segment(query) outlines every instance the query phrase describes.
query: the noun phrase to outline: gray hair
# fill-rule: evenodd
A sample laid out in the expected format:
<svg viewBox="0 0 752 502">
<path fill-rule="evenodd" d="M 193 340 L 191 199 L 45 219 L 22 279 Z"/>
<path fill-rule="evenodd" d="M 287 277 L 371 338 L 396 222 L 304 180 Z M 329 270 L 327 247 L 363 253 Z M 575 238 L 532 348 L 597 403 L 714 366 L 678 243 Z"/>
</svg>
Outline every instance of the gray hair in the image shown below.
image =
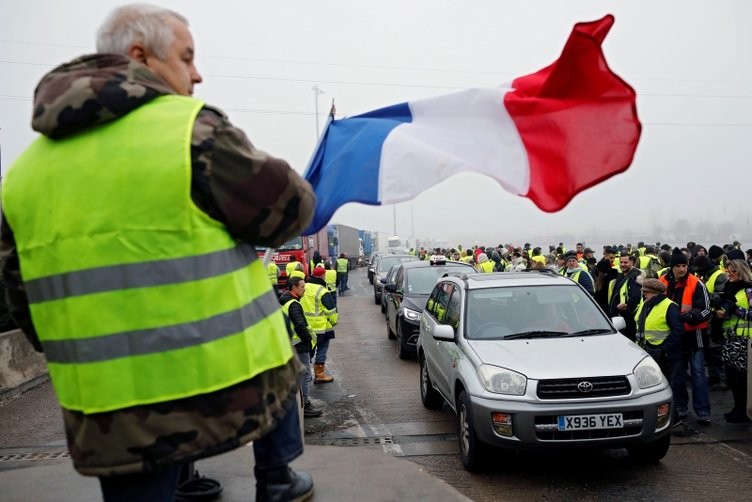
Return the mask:
<svg viewBox="0 0 752 502">
<path fill-rule="evenodd" d="M 160 60 L 167 57 L 169 48 L 174 38 L 173 30 L 167 25 L 167 19 L 173 18 L 188 26 L 187 20 L 181 15 L 171 10 L 148 4 L 137 3 L 123 6 L 115 9 L 108 16 L 97 32 L 96 47 L 98 53 L 109 53 L 127 55 L 130 47 L 134 42 L 139 42 L 152 51 Z"/>
</svg>

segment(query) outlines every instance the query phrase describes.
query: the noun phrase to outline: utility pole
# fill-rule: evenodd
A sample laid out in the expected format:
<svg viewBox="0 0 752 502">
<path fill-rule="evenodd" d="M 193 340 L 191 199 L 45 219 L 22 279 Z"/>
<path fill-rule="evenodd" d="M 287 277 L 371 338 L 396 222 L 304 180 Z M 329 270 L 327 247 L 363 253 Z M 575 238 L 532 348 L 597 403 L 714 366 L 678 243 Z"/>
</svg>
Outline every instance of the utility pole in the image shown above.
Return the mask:
<svg viewBox="0 0 752 502">
<path fill-rule="evenodd" d="M 316 136 L 316 142 L 318 142 L 320 136 L 319 117 L 319 95 L 324 94 L 324 91 L 321 90 L 318 85 L 314 85 L 311 89 L 314 91 L 315 107 L 315 114 Z"/>
</svg>

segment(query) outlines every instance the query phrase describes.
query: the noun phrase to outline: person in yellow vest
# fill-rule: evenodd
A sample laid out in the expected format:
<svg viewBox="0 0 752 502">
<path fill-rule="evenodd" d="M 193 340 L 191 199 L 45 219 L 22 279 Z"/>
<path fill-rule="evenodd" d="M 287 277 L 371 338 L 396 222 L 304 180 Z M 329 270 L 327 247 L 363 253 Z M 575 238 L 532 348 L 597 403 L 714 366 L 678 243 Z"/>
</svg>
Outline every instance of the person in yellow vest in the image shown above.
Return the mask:
<svg viewBox="0 0 752 502">
<path fill-rule="evenodd" d="M 176 12 L 149 5 L 135 4 L 115 8 L 98 31 L 97 54 L 83 56 L 56 68 L 42 78 L 35 91 L 32 127 L 41 134 L 14 162 L 2 183 L 1 267 L 13 317 L 37 350 L 44 351 L 62 414 L 73 466 L 82 475 L 98 476 L 104 500 L 172 500 L 180 468 L 194 460 L 226 452 L 253 440 L 258 497 L 305 498 L 313 492 L 313 480 L 308 474 L 291 470 L 287 464 L 302 454 L 299 415 L 296 411 L 300 365 L 293 351 L 283 313 L 254 245 L 278 247 L 308 226 L 316 202 L 311 187 L 286 162 L 260 151 L 219 111 L 190 96 L 202 79 L 194 64 L 194 46 L 186 19 Z"/>
<path fill-rule="evenodd" d="M 312 356 L 314 363 L 314 383 L 328 383 L 334 380 L 332 376 L 326 373 L 325 365 L 327 360 L 328 353 L 331 340 L 335 338 L 335 333 L 333 327 L 338 323 L 338 314 L 336 308 L 336 302 L 329 292 L 325 281 L 326 271 L 324 268 L 316 267 L 309 281 L 309 288 L 313 290 L 313 286 L 322 286 L 325 292 L 320 297 L 320 305 L 319 310 L 326 322 L 323 331 L 317 329 L 317 344 L 312 352 Z"/>
<path fill-rule="evenodd" d="M 490 273 L 494 272 L 494 263 L 488 257 L 486 253 L 480 253 L 478 256 L 478 264 L 476 267 L 477 271 L 483 273 Z"/>
<path fill-rule="evenodd" d="M 267 266 L 267 275 L 274 290 L 275 295 L 279 296 L 278 280 L 280 273 L 278 267 L 274 261 L 270 261 L 270 262 Z"/>
<path fill-rule="evenodd" d="M 327 289 L 332 297 L 336 307 L 337 299 L 337 274 L 336 270 L 333 270 L 330 262 L 328 260 L 323 262 L 323 267 L 325 271 L 324 279 Z M 317 266 L 320 267 L 321 263 Z"/>
<path fill-rule="evenodd" d="M 303 268 L 303 264 L 299 262 L 295 256 L 290 256 L 290 261 L 286 264 L 285 269 L 286 278 L 288 279 L 293 276 L 293 272 L 297 270 L 301 272 L 303 278 L 305 275 Z"/>
<path fill-rule="evenodd" d="M 726 390 L 725 379 L 725 366 L 721 358 L 721 350 L 724 339 L 722 325 L 724 321 L 715 315 L 720 305 L 721 298 L 728 280 L 727 275 L 705 255 L 701 255 L 694 258 L 693 266 L 698 277 L 706 286 L 709 297 L 711 312 L 709 331 L 709 342 L 705 347 L 705 360 L 708 372 L 708 382 L 714 390 Z"/>
<path fill-rule="evenodd" d="M 673 380 L 673 375 L 681 357 L 682 349 L 683 325 L 680 319 L 680 310 L 678 305 L 666 297 L 666 285 L 656 278 L 648 278 L 643 280 L 642 289 L 642 299 L 635 314 L 636 332 L 637 343 L 657 362 L 670 385 Z M 679 418 L 674 417 L 676 426 Z"/>
<path fill-rule="evenodd" d="M 288 319 L 292 333 L 292 342 L 298 357 L 304 368 L 300 383 L 304 406 L 303 409 L 304 417 L 308 418 L 322 416 L 322 411 L 313 407 L 309 398 L 312 379 L 311 368 L 311 353 L 316 345 L 317 341 L 315 334 L 309 324 L 300 301 L 305 292 L 306 285 L 305 280 L 298 277 L 291 277 L 287 282 L 286 291 L 280 295 L 279 301 Z"/>
<path fill-rule="evenodd" d="M 716 313 L 717 317 L 723 320 L 724 333 L 730 332 L 748 341 L 752 334 L 752 310 L 750 306 L 752 298 L 752 272 L 741 251 L 737 250 L 727 252 L 733 259 L 727 263 L 726 270 L 728 280 L 721 301 L 721 306 Z M 733 409 L 723 415 L 728 423 L 750 423 L 750 418 L 747 414 L 748 374 L 750 363 L 748 359 L 744 366 L 727 362 L 726 367 L 726 375 L 728 386 L 731 390 L 734 401 Z M 738 251 L 740 258 L 734 255 Z"/>
<path fill-rule="evenodd" d="M 342 295 L 345 291 L 349 290 L 348 283 L 348 274 L 349 264 L 346 253 L 341 253 L 339 257 L 336 261 L 337 282 L 339 294 Z"/>
</svg>

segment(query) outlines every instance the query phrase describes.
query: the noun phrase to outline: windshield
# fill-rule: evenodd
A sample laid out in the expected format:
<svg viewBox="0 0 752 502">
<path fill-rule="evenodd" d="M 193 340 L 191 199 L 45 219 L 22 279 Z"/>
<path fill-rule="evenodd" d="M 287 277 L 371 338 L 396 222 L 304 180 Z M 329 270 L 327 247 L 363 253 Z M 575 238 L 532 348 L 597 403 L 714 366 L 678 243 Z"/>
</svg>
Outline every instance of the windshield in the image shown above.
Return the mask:
<svg viewBox="0 0 752 502">
<path fill-rule="evenodd" d="M 466 273 L 473 273 L 472 267 L 456 264 L 458 265 L 434 266 L 422 268 L 407 269 L 406 292 L 404 293 L 414 295 L 429 295 L 436 283 L 437 279 L 446 273 L 452 271 L 452 269 L 469 269 Z"/>
<path fill-rule="evenodd" d="M 417 259 L 416 257 L 412 256 L 385 256 L 380 259 L 378 263 L 378 272 L 381 273 L 389 270 L 392 266 L 397 265 L 404 262 L 413 261 Z"/>
<path fill-rule="evenodd" d="M 277 248 L 275 249 L 282 250 L 300 250 L 304 249 L 303 244 L 303 237 L 295 237 Z M 260 246 L 256 246 L 257 251 L 265 251 L 267 247 Z"/>
<path fill-rule="evenodd" d="M 466 339 L 497 339 L 532 338 L 594 335 L 614 332 L 607 319 L 587 293 L 574 286 L 527 286 L 481 289 L 469 291 L 467 299 L 466 318 Z"/>
</svg>

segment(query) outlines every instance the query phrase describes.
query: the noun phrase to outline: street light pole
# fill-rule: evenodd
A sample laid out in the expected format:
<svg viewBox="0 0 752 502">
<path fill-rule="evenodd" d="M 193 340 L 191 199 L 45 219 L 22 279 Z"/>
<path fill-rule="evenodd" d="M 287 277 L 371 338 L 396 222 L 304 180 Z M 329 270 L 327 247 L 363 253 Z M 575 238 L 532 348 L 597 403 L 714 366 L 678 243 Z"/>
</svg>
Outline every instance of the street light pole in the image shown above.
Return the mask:
<svg viewBox="0 0 752 502">
<path fill-rule="evenodd" d="M 321 90 L 318 85 L 313 85 L 312 90 L 314 91 L 315 99 L 315 113 L 316 135 L 316 141 L 318 142 L 320 136 L 319 119 L 319 95 L 324 94 L 324 91 Z"/>
</svg>

